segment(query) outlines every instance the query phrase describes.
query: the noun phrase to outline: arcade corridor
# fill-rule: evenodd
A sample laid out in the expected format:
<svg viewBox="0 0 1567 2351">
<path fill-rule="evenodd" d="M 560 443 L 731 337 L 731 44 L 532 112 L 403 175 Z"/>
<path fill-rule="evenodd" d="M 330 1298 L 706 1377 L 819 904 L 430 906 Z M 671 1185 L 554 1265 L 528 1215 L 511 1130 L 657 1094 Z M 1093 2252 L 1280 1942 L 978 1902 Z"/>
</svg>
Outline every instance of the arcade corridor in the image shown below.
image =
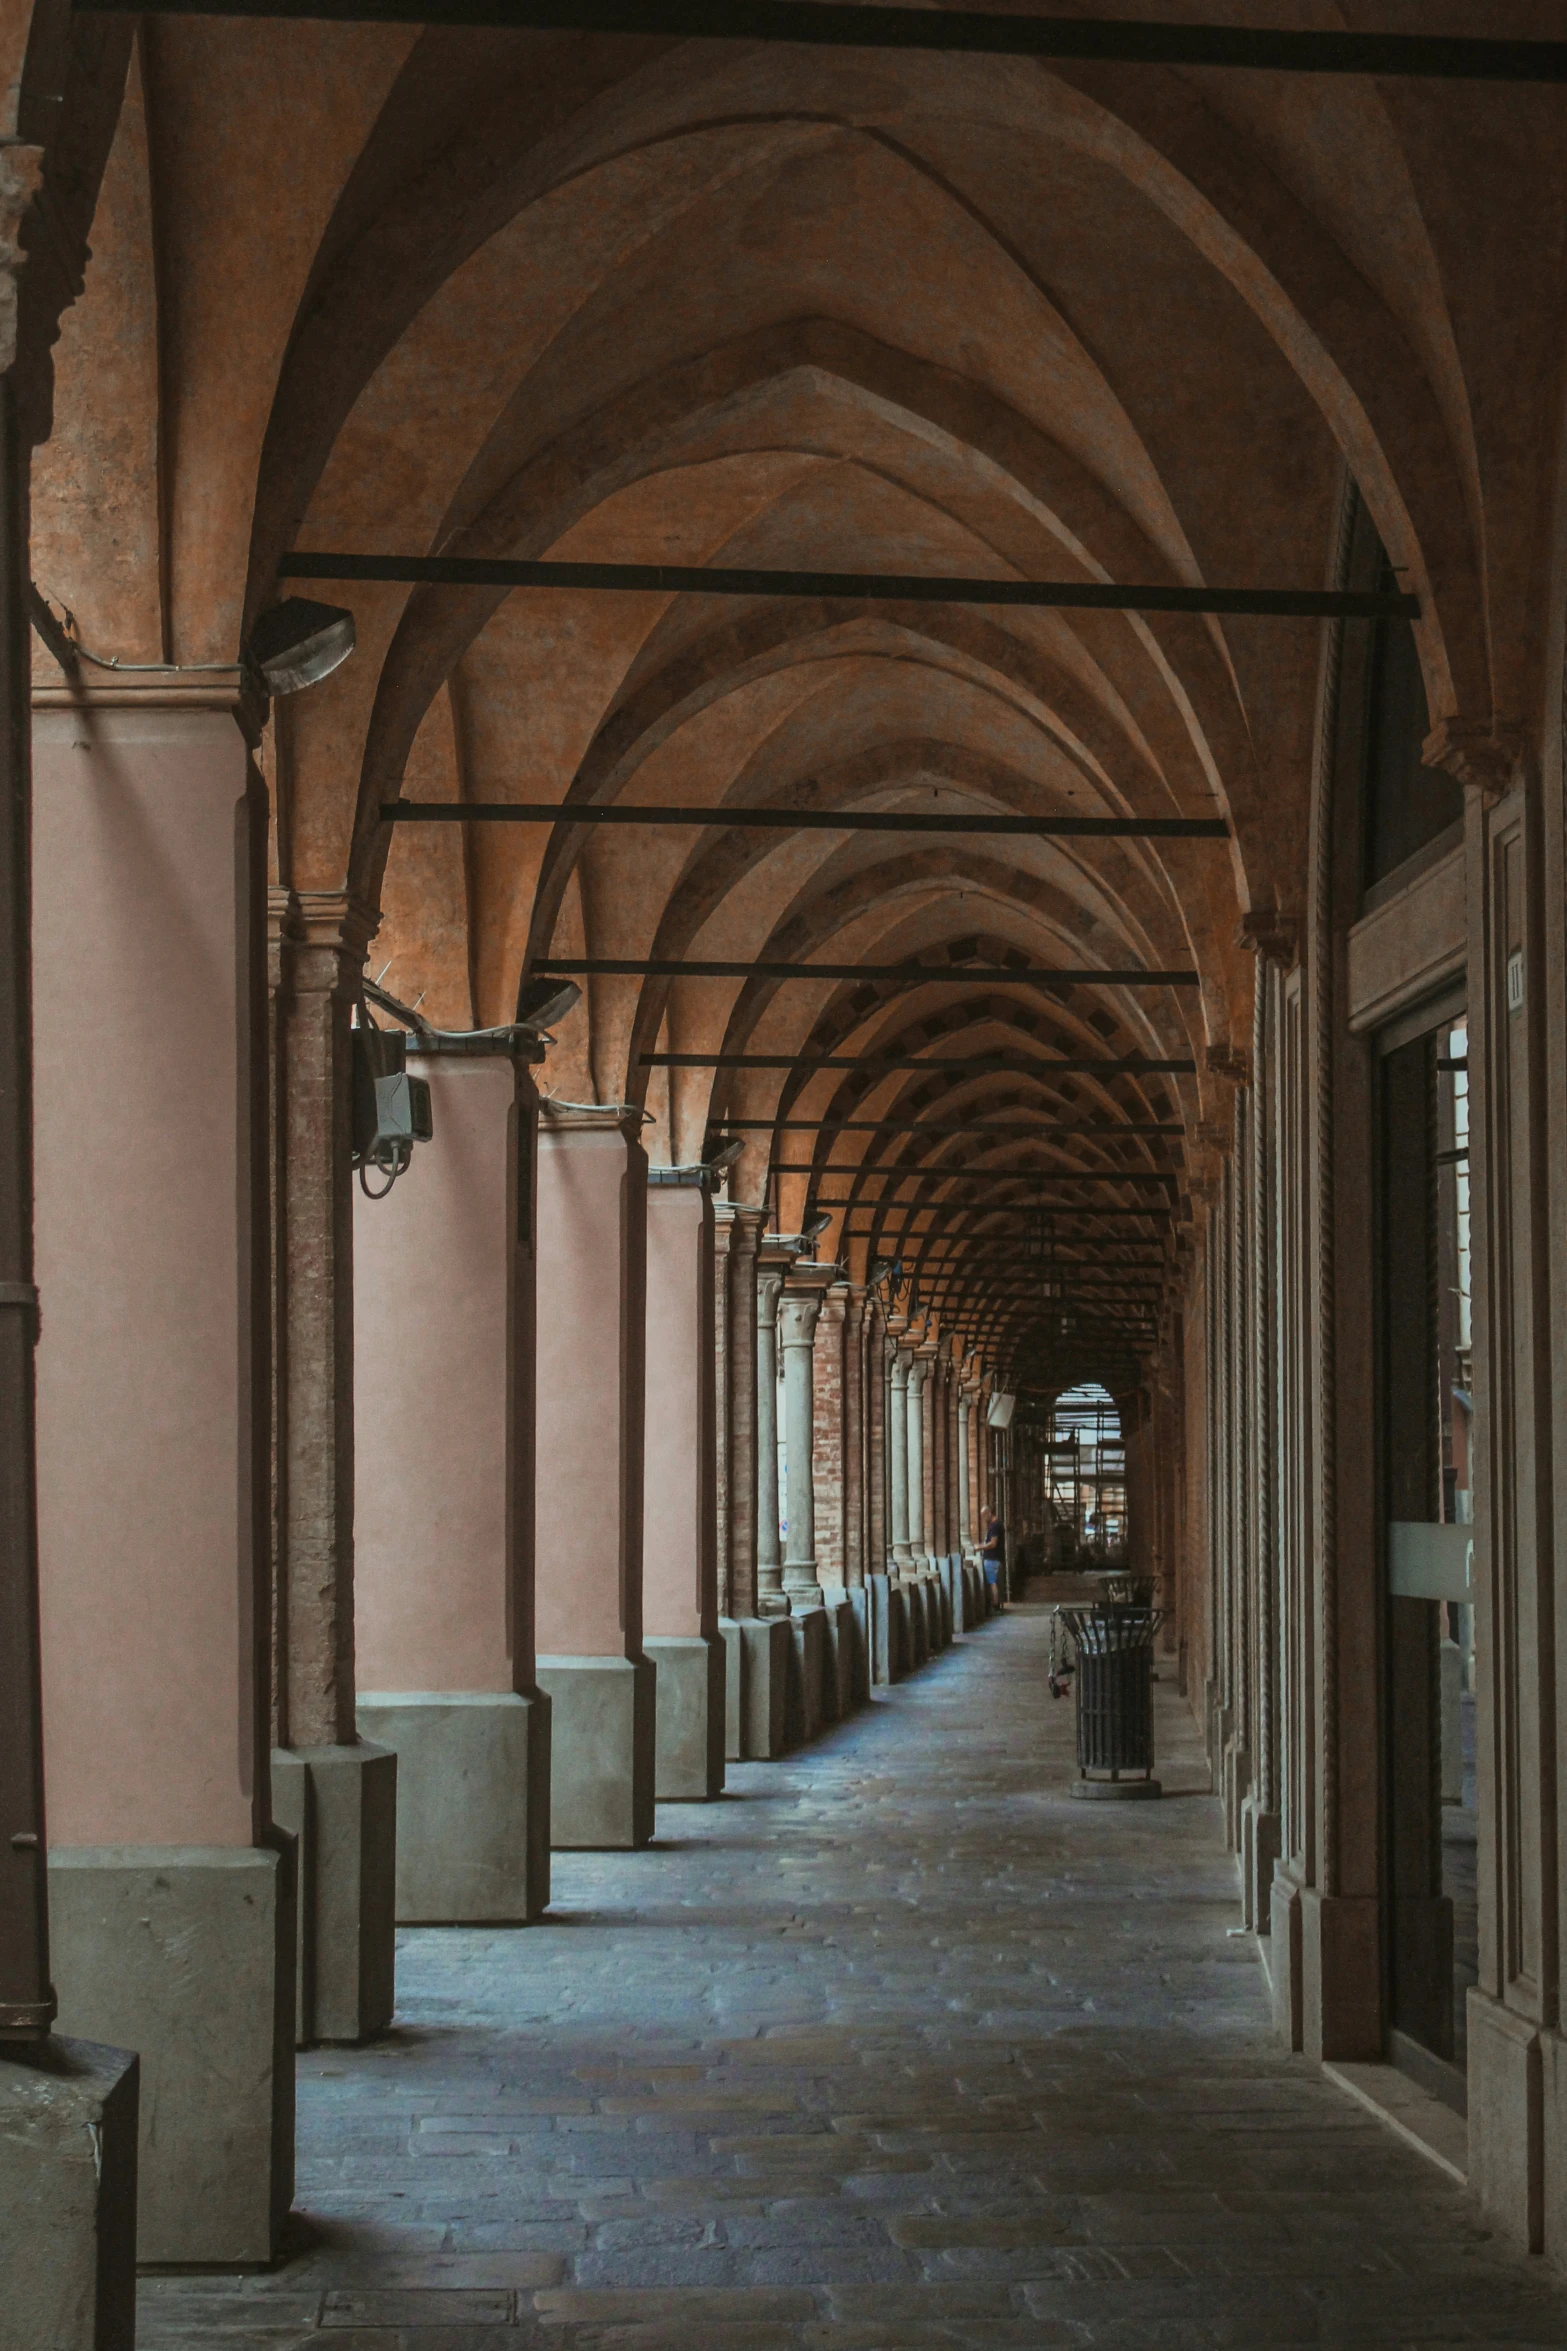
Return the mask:
<svg viewBox="0 0 1567 2351">
<path fill-rule="evenodd" d="M 0 2351 L 131 2351 L 158 2347 L 359 2336 L 365 2351 L 563 2347 L 1047 2342 L 1147 2349 L 1567 2340 L 1567 0 L 1222 0 L 962 0 L 0 0 Z M 1066 1803 L 1075 1640 L 1085 1785 Z"/>
<path fill-rule="evenodd" d="M 1081 2345 L 1097 2351 L 1489 2343 L 1556 2351 L 1567 2334 L 1567 2287 L 1501 2246 L 1459 2191 L 1272 2038 L 1255 1940 L 1234 1934 L 1235 1878 L 1188 1709 L 1160 1685 L 1161 1806 L 1070 1804 L 1071 1712 L 1044 1694 L 1045 1612 L 1025 1605 L 987 1625 L 811 1749 L 778 1763 L 737 1766 L 722 1804 L 661 1808 L 655 1846 L 638 1855 L 556 1856 L 553 1918 L 529 1931 L 413 1930 L 401 1942 L 399 2021 L 384 2043 L 301 2057 L 299 2213 L 315 2243 L 265 2278 L 143 2280 L 141 2351 L 282 2351 L 320 2339 L 360 2351 L 876 2351 L 913 2346 Z"/>
</svg>

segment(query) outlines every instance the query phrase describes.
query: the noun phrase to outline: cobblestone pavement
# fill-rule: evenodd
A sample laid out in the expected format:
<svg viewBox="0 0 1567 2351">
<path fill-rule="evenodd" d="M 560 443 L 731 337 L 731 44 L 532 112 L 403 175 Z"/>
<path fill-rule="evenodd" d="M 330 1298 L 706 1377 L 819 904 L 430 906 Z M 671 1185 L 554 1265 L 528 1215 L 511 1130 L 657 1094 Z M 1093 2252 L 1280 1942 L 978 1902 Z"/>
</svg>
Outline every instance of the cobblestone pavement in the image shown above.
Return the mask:
<svg viewBox="0 0 1567 2351">
<path fill-rule="evenodd" d="M 1188 1714 L 1161 1685 L 1162 1804 L 1069 1803 L 1071 1709 L 1045 1693 L 1043 1614 L 1022 1608 L 989 1625 L 812 1748 L 782 1764 L 734 1766 L 723 1803 L 660 1809 L 658 1843 L 641 1856 L 556 1856 L 553 1922 L 522 1931 L 414 1930 L 400 1938 L 398 2027 L 383 2045 L 301 2059 L 298 2206 L 310 2247 L 266 2277 L 149 2278 L 143 2284 L 141 2351 L 342 2344 L 351 2351 L 896 2351 L 905 2346 L 1086 2345 L 1152 2351 L 1204 2346 L 1567 2345 L 1567 2289 L 1490 2238 L 1466 2198 L 1270 2036 L 1254 1944 L 1235 1935 L 1236 1891 Z"/>
</svg>

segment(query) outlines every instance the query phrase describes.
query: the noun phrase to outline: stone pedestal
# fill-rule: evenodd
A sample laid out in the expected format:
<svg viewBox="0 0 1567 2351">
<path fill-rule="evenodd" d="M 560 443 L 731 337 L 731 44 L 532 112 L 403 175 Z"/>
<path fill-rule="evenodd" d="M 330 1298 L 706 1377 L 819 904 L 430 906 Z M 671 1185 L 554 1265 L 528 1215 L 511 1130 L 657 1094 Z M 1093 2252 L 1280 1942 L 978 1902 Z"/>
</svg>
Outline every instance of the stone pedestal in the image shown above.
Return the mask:
<svg viewBox="0 0 1567 2351">
<path fill-rule="evenodd" d="M 389 2026 L 394 2009 L 395 1883 L 397 1840 L 397 1757 L 387 1747 L 365 1742 L 272 1752 L 273 1816 L 294 1837 L 299 1928 L 296 2028 L 301 2045 L 317 2041 L 354 2043 Z"/>
<path fill-rule="evenodd" d="M 236 672 L 110 679 L 87 689 L 91 712 L 51 707 L 35 713 L 33 1021 L 35 1043 L 36 1277 L 45 1303 L 37 1359 L 38 1552 L 53 1955 L 61 2032 L 141 2055 L 140 2258 L 156 2262 L 267 2262 L 291 2191 L 294 1981 L 292 1863 L 271 1847 L 267 1681 L 270 1452 L 265 874 L 268 801 L 241 729 L 243 686 Z M 84 1011 L 84 956 L 111 979 Z"/>
<path fill-rule="evenodd" d="M 643 1648 L 657 1668 L 656 1796 L 661 1800 L 704 1800 L 723 1793 L 725 1756 L 725 1657 L 718 1628 L 713 1210 L 704 1169 L 657 1168 L 649 1171 L 645 1332 L 649 1375 L 646 1386 L 643 1521 Z"/>
<path fill-rule="evenodd" d="M 867 1581 L 870 1678 L 875 1686 L 888 1686 L 899 1678 L 902 1671 L 896 1609 L 894 1603 L 896 1587 L 885 1573 L 873 1573 Z"/>
<path fill-rule="evenodd" d="M 56 2036 L 38 2044 L 8 2044 L 0 2055 L 0 2351 L 133 2351 L 135 2331 L 138 2116 L 138 2059 L 119 2048 Z"/>
<path fill-rule="evenodd" d="M 828 1644 L 826 1610 L 817 1606 L 787 1619 L 792 1643 L 786 1739 L 790 1748 L 809 1742 L 819 1735 L 823 1720 L 823 1700 Z"/>
<path fill-rule="evenodd" d="M 550 1700 L 552 1713 L 550 1835 L 552 1846 L 563 1849 L 635 1850 L 650 1841 L 654 1828 L 658 1696 L 656 1668 L 649 1657 L 539 1655 L 538 1684 Z"/>
<path fill-rule="evenodd" d="M 1467 1997 L 1469 2174 L 1486 2217 L 1517 2247 L 1530 2253 L 1543 2250 L 1545 2225 L 1544 2106 L 1545 2073 L 1541 2031 L 1536 2021 L 1511 2009 L 1491 1995 L 1472 1986 Z"/>
<path fill-rule="evenodd" d="M 144 2264 L 264 2265 L 272 2258 L 293 2191 L 295 1928 L 293 1851 L 232 1847 L 135 1847 L 56 1850 L 49 1861 L 53 1959 L 61 2022 L 71 2037 L 141 2052 L 137 2259 Z"/>
<path fill-rule="evenodd" d="M 747 1759 L 768 1760 L 783 1756 L 789 1744 L 789 1688 L 793 1671 L 794 1637 L 789 1617 L 777 1617 L 743 1620 L 740 1627 L 744 1654 L 744 1675 L 742 1697 L 742 1753 Z"/>
<path fill-rule="evenodd" d="M 551 1733 L 549 1702 L 536 1688 L 525 1696 L 514 1692 L 407 1691 L 361 1694 L 359 1719 L 368 1737 L 393 1753 L 404 1786 L 396 1822 L 396 1916 L 403 1923 L 523 1923 L 540 1917 L 548 1905 Z"/>
<path fill-rule="evenodd" d="M 656 1797 L 659 1801 L 710 1800 L 723 1793 L 726 1725 L 726 1644 L 716 1628 L 711 1634 L 646 1636 L 643 1649 L 657 1671 Z"/>
<path fill-rule="evenodd" d="M 533 1489 L 534 1257 L 526 1206 L 533 1197 L 535 1095 L 524 1065 L 496 1050 L 409 1053 L 431 1086 L 434 1135 L 386 1199 L 357 1201 L 355 1232 L 355 1370 L 357 1447 L 356 1612 L 361 1735 L 397 1754 L 397 1917 L 405 1921 L 527 1923 L 548 1906 L 549 1708 L 539 1702 L 534 1655 Z"/>
<path fill-rule="evenodd" d="M 855 1704 L 855 1659 L 857 1640 L 854 1606 L 847 1592 L 839 1587 L 825 1590 L 823 1596 L 827 1635 L 823 1687 L 823 1716 L 826 1721 L 843 1721 L 853 1712 Z"/>
<path fill-rule="evenodd" d="M 644 1464 L 647 1252 L 647 1169 L 638 1116 L 619 1107 L 576 1109 L 541 1105 L 538 1164 L 536 1590 L 539 1685 L 553 1701 L 552 1841 L 560 1846 L 622 1849 L 645 1844 L 654 1830 L 657 1671 L 644 1652 Z"/>
<path fill-rule="evenodd" d="M 720 1617 L 719 1632 L 724 1645 L 725 1659 L 724 1737 L 726 1761 L 741 1759 L 743 1754 L 743 1703 L 745 1660 L 744 1637 L 741 1623 L 732 1617 Z"/>
</svg>

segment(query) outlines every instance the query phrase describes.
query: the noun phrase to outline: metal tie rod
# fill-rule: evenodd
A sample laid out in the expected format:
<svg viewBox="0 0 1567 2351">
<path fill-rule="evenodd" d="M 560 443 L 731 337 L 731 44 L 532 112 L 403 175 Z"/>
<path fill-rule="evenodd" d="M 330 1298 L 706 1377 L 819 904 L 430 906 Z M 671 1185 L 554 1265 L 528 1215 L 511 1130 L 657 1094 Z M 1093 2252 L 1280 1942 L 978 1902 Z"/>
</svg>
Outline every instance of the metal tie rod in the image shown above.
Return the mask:
<svg viewBox="0 0 1567 2351">
<path fill-rule="evenodd" d="M 930 965 L 915 961 L 834 964 L 789 961 L 584 957 L 542 959 L 529 967 L 534 975 L 551 977 L 605 976 L 826 981 L 904 981 L 950 985 L 1007 983 L 1034 984 L 1053 987 L 1092 983 L 1105 985 L 1194 987 L 1200 985 L 1200 973 L 1192 968 L 1013 967 L 1004 965 Z"/>
<path fill-rule="evenodd" d="M 1028 1120 L 979 1119 L 957 1123 L 888 1119 L 748 1119 L 719 1116 L 710 1121 L 714 1136 L 743 1132 L 825 1132 L 838 1133 L 925 1134 L 952 1137 L 981 1133 L 1008 1136 L 1018 1140 L 1057 1135 L 1171 1136 L 1184 1134 L 1184 1123 L 1096 1121 L 1069 1124 Z"/>
<path fill-rule="evenodd" d="M 820 47 L 951 52 L 1084 63 L 1136 64 L 1398 78 L 1560 83 L 1567 80 L 1567 44 L 1537 40 L 1290 30 L 843 4 L 820 5 L 811 0 L 73 0 L 78 13 L 218 17 L 552 31 L 621 33 L 649 39 L 721 39 Z"/>
<path fill-rule="evenodd" d="M 881 810 L 782 809 L 775 807 L 668 807 L 612 803 L 496 802 L 415 802 L 400 799 L 381 803 L 380 818 L 385 823 L 451 823 L 496 822 L 581 825 L 613 825 L 883 832 L 953 835 L 996 835 L 1045 838 L 1228 839 L 1230 828 L 1224 819 L 1190 818 L 1021 817 L 976 813 L 928 814 Z"/>
<path fill-rule="evenodd" d="M 1330 619 L 1419 618 L 1419 598 L 1404 591 L 1339 591 L 1037 581 L 964 576 L 775 568 L 737 568 L 645 563 L 386 555 L 296 551 L 280 563 L 279 577 L 327 582 L 571 591 L 704 594 L 731 597 L 769 596 L 1171 614 Z"/>
<path fill-rule="evenodd" d="M 951 1073 L 993 1072 L 1014 1067 L 1014 1060 L 997 1057 L 971 1059 L 873 1055 L 851 1056 L 643 1053 L 639 1054 L 639 1066 L 669 1068 L 731 1068 L 814 1072 L 824 1070 L 896 1071 L 901 1070 L 940 1071 Z M 1195 1074 L 1196 1062 L 1189 1058 L 1156 1059 L 1128 1058 L 1041 1058 L 1034 1067 L 1046 1073 Z"/>
<path fill-rule="evenodd" d="M 910 1166 L 870 1161 L 858 1163 L 773 1163 L 772 1173 L 784 1175 L 859 1176 L 889 1177 L 902 1181 L 930 1179 L 944 1182 L 985 1183 L 1040 1181 L 1085 1184 L 1113 1183 L 1166 1187 L 1179 1183 L 1176 1171 L 1121 1170 L 1116 1168 L 1052 1168 L 963 1170 L 925 1164 Z"/>
</svg>

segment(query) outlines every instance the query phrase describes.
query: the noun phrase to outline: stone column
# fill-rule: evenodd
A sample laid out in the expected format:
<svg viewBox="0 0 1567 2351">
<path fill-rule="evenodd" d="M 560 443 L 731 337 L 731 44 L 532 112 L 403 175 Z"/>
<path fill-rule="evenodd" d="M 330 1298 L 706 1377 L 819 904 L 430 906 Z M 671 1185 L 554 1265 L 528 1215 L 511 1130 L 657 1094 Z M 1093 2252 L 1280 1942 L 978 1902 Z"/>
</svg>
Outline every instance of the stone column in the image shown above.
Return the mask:
<svg viewBox="0 0 1567 2351">
<path fill-rule="evenodd" d="M 910 1566 L 921 1570 L 926 1564 L 925 1392 L 929 1377 L 930 1362 L 922 1353 L 908 1356 L 906 1403 L 907 1437 L 907 1516 Z"/>
<path fill-rule="evenodd" d="M 646 1844 L 654 1826 L 656 1715 L 655 1669 L 643 1651 L 644 1421 L 647 1166 L 637 1114 L 617 1105 L 580 1109 L 544 1102 L 540 1110 L 538 1180 L 536 1544 L 539 1684 L 552 1701 L 551 1838 L 558 1847 L 628 1849 Z"/>
<path fill-rule="evenodd" d="M 778 1311 L 785 1269 L 794 1255 L 764 1244 L 758 1247 L 756 1326 L 757 1612 L 760 1617 L 787 1615 L 790 1606 L 785 1598 L 778 1485 L 777 1357 Z"/>
<path fill-rule="evenodd" d="M 89 2044 L 54 2031 L 56 2000 L 51 1959 L 48 1829 L 45 1814 L 42 1659 L 40 1655 L 37 1428 L 39 1335 L 33 1157 L 35 1122 L 30 715 L 28 452 L 14 358 L 18 222 L 37 184 L 43 152 L 14 138 L 0 150 L 0 615 L 0 1803 L 0 2276 L 4 2279 L 5 2329 L 18 2347 L 49 2343 L 64 2351 L 132 2343 L 135 2334 L 139 2060 L 129 2049 Z M 49 239 L 75 269 L 74 238 L 61 239 L 57 210 Z M 78 958 L 92 951 L 91 933 L 74 941 Z M 127 1001 L 123 1026 L 132 1026 L 136 1008 Z"/>
<path fill-rule="evenodd" d="M 868 1303 L 862 1290 L 851 1288 L 845 1294 L 843 1353 L 843 1565 L 845 1586 L 852 1591 L 863 1587 L 866 1570 L 866 1427 L 865 1334 Z"/>
<path fill-rule="evenodd" d="M 274 993 L 274 1100 L 278 1106 L 274 1183 L 275 1566 L 273 1668 L 275 1814 L 298 1842 L 299 2041 L 361 2041 L 392 2021 L 395 1935 L 396 1761 L 388 1750 L 357 1736 L 354 1639 L 355 1501 L 353 1232 L 355 1187 L 351 1163 L 351 1020 L 374 917 L 343 893 L 271 891 L 269 913 L 277 975 Z"/>
<path fill-rule="evenodd" d="M 731 1245 L 734 1235 L 733 1212 L 725 1203 L 713 1205 L 714 1500 L 714 1521 L 718 1609 L 720 1619 L 731 1617 L 730 1570 L 730 1477 L 732 1386 L 729 1342 Z"/>
<path fill-rule="evenodd" d="M 938 1564 L 950 1554 L 948 1519 L 948 1381 L 950 1357 L 944 1343 L 933 1357 L 930 1370 L 928 1419 L 930 1432 L 929 1479 L 931 1500 L 928 1545 L 934 1563 Z"/>
<path fill-rule="evenodd" d="M 890 1544 L 888 1562 L 890 1569 L 901 1574 L 912 1567 L 913 1557 L 910 1540 L 910 1515 L 909 1440 L 910 1418 L 909 1387 L 911 1360 L 907 1351 L 892 1337 L 888 1342 L 888 1364 L 887 1427 L 888 1431 Z"/>
<path fill-rule="evenodd" d="M 867 1297 L 861 1345 L 865 1423 L 864 1459 L 865 1463 L 865 1574 L 885 1573 L 889 1545 L 886 1437 L 887 1422 L 886 1405 L 887 1373 L 884 1311 L 876 1299 Z"/>
<path fill-rule="evenodd" d="M 784 1584 L 792 1613 L 821 1604 L 822 1594 L 815 1549 L 814 1430 L 814 1338 L 826 1285 L 803 1278 L 804 1269 L 794 1268 L 778 1305 L 778 1337 L 783 1359 L 785 1407 L 786 1518 Z"/>
<path fill-rule="evenodd" d="M 718 1625 L 715 1470 L 714 1221 L 706 1169 L 660 1167 L 648 1175 L 643 1571 L 644 1648 L 657 1669 L 656 1793 L 660 1800 L 715 1798 L 723 1792 L 725 1752 L 725 1656 Z"/>
<path fill-rule="evenodd" d="M 846 1312 L 849 1298 L 848 1286 L 840 1281 L 820 1295 L 820 1312 L 816 1322 L 813 1353 L 812 1473 L 814 1501 L 814 1554 L 817 1564 L 817 1580 L 824 1590 L 846 1589 L 847 1510 Z"/>
<path fill-rule="evenodd" d="M 728 1607 L 737 1622 L 757 1617 L 757 1508 L 758 1502 L 757 1395 L 757 1249 L 765 1216 L 763 1209 L 727 1204 L 719 1211 L 729 1231 L 727 1378 L 729 1401 L 729 1466 L 727 1502 Z"/>
<path fill-rule="evenodd" d="M 522 1062 L 492 1048 L 419 1053 L 410 1044 L 409 1061 L 431 1085 L 434 1135 L 384 1199 L 356 1198 L 354 1372 L 358 1457 L 356 1615 L 362 1729 L 397 1758 L 396 1911 L 401 1921 L 522 1922 L 538 1917 L 549 1900 L 550 1722 L 535 1676 L 533 1529 L 534 1258 L 528 1212 L 534 1193 L 536 1094 Z"/>
<path fill-rule="evenodd" d="M 246 746 L 252 721 L 238 673 L 114 678 L 74 708 L 63 686 L 37 696 L 33 854 L 35 1103 L 37 1281 L 45 1304 L 37 1362 L 38 1526 L 52 1953 L 61 2031 L 142 2055 L 139 2257 L 151 2263 L 266 2264 L 291 2204 L 295 1945 L 293 1854 L 271 1827 L 269 1765 L 269 1408 L 265 894 L 267 798 Z"/>
<path fill-rule="evenodd" d="M 973 1389 L 966 1384 L 959 1386 L 957 1404 L 957 1527 L 959 1552 L 966 1553 L 972 1546 L 972 1475 L 970 1455 L 973 1421 Z"/>
</svg>

